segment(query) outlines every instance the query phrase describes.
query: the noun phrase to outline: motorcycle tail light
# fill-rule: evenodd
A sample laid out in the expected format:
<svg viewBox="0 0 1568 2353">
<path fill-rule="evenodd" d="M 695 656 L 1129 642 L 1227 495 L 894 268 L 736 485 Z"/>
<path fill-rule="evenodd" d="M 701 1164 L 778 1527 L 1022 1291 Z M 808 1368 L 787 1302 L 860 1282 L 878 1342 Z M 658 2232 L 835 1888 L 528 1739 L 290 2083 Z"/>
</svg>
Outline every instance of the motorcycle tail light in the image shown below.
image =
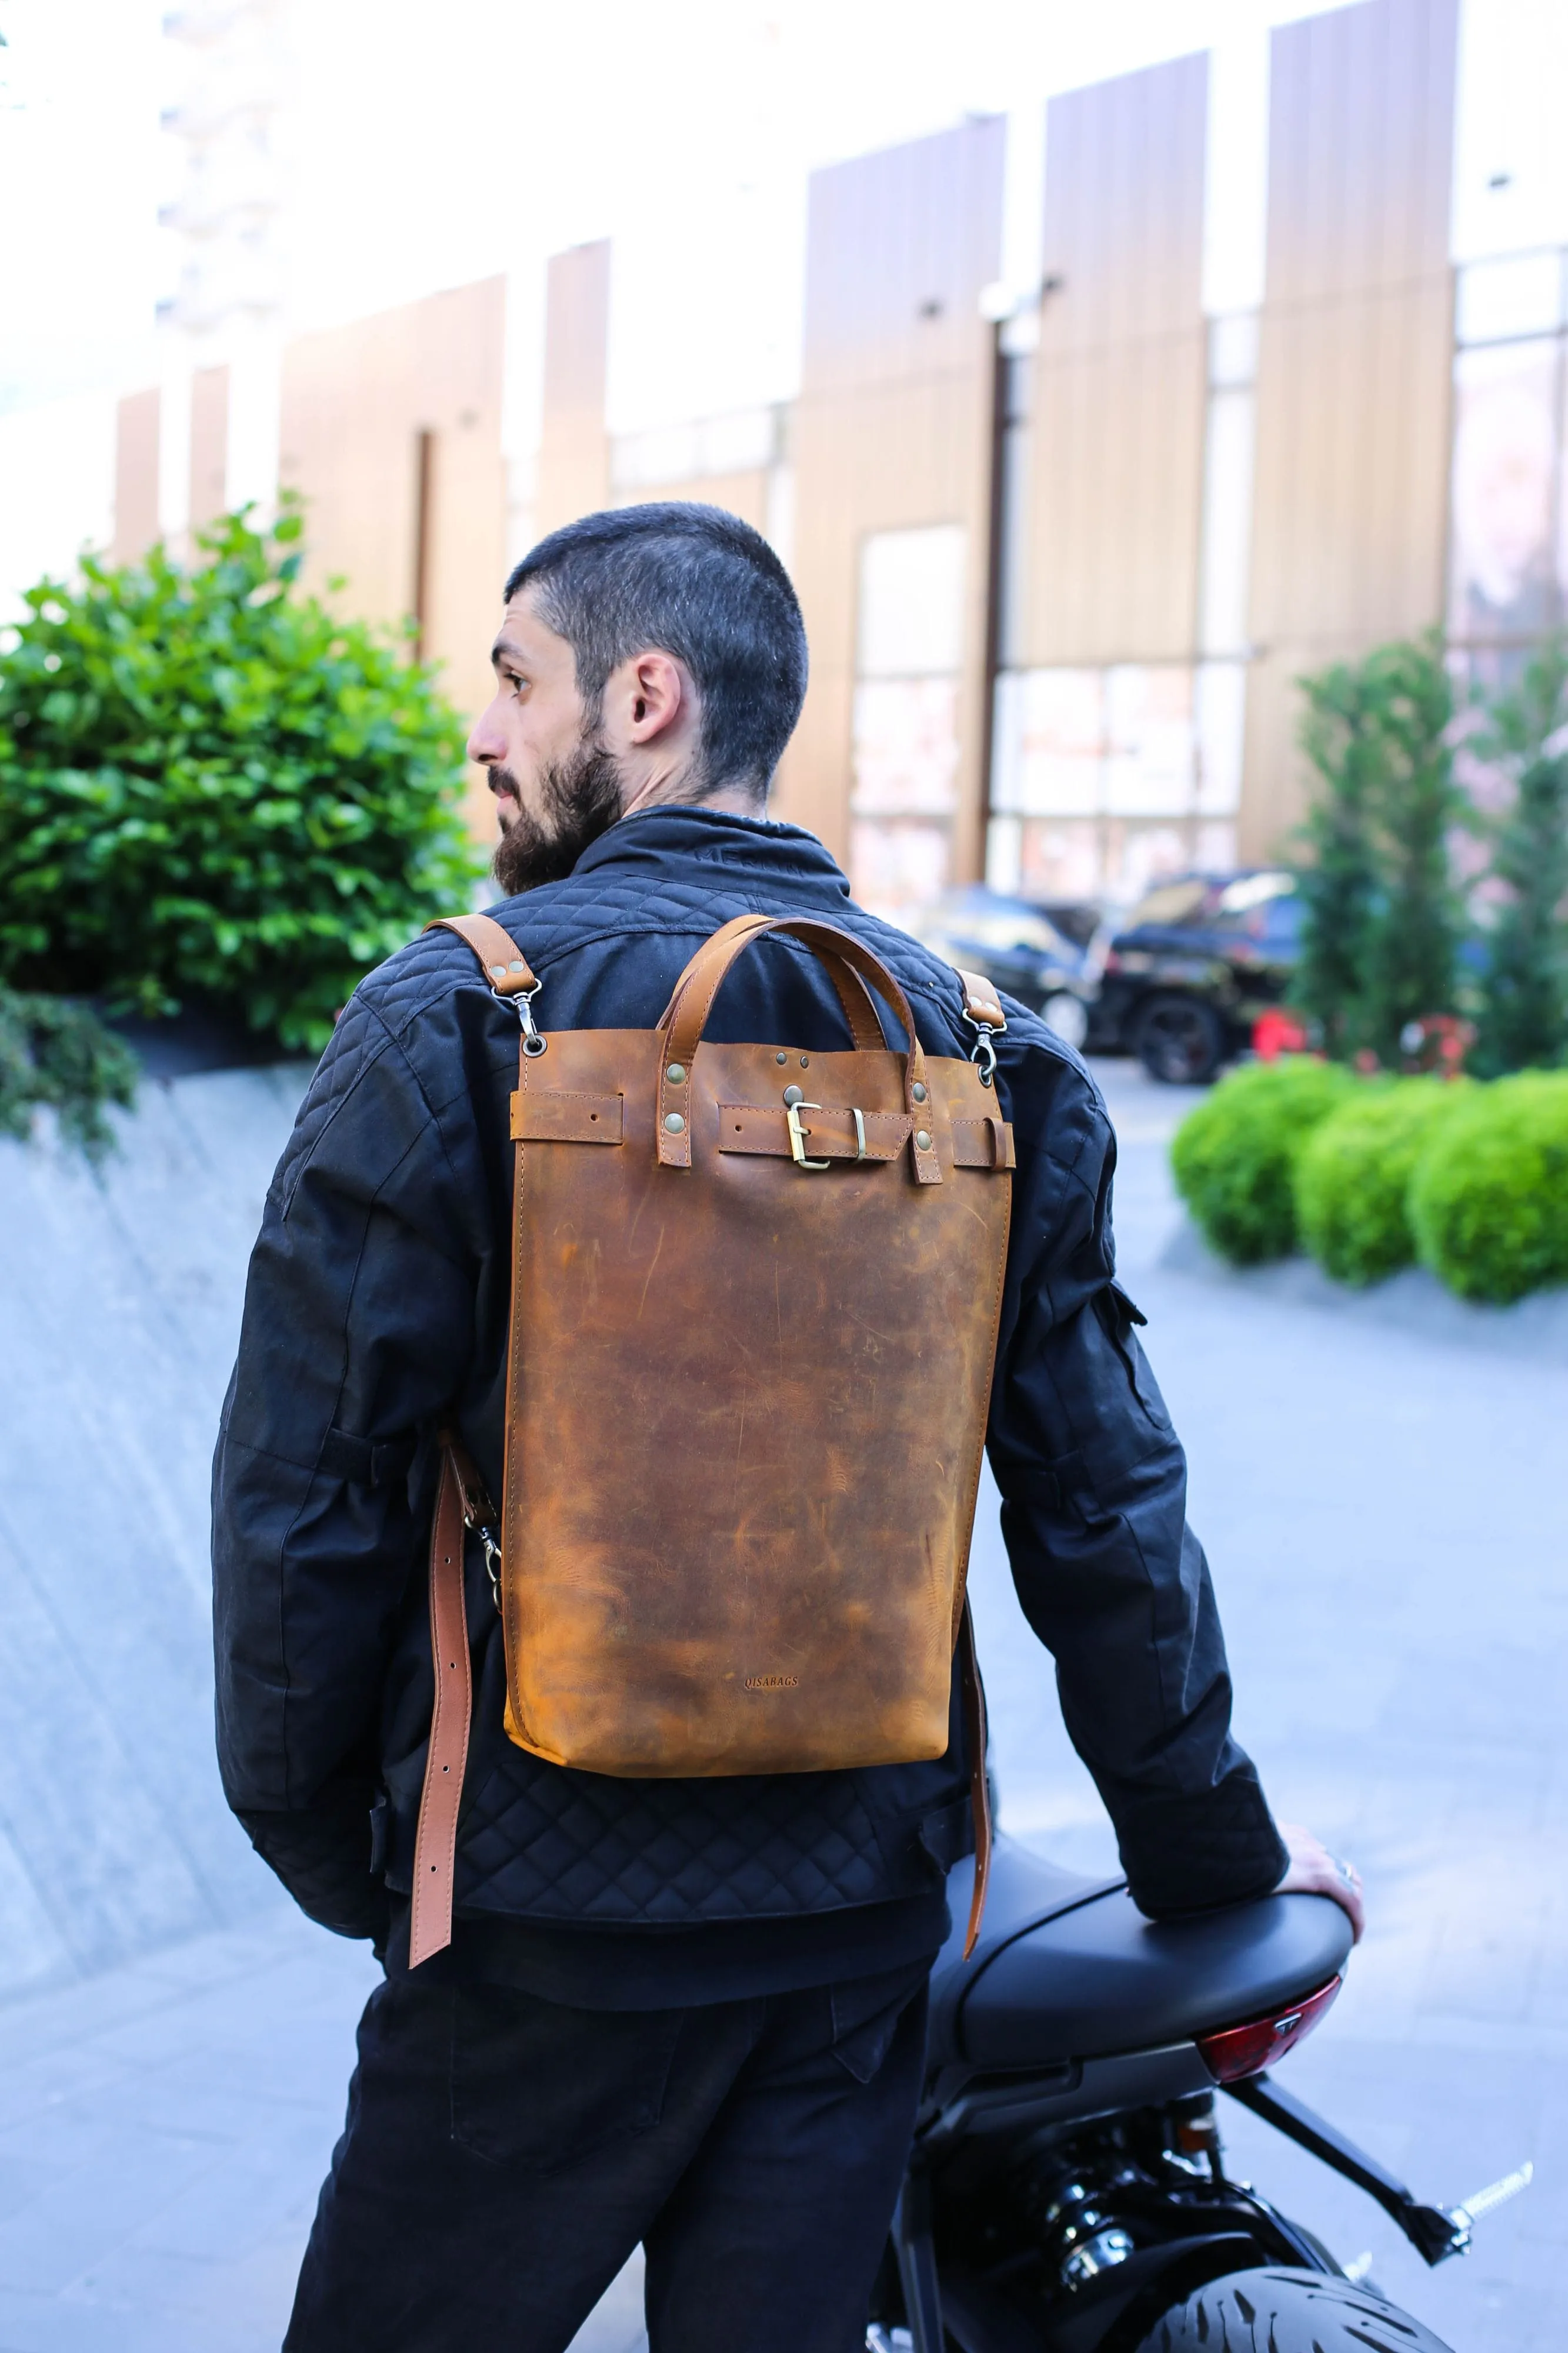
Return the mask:
<svg viewBox="0 0 1568 2353">
<path fill-rule="evenodd" d="M 1342 1981 L 1338 1975 L 1294 2006 L 1268 2017 L 1195 2038 L 1208 2069 L 1219 2084 L 1229 2084 L 1258 2073 L 1287 2054 L 1315 2028 L 1337 1997 Z"/>
</svg>

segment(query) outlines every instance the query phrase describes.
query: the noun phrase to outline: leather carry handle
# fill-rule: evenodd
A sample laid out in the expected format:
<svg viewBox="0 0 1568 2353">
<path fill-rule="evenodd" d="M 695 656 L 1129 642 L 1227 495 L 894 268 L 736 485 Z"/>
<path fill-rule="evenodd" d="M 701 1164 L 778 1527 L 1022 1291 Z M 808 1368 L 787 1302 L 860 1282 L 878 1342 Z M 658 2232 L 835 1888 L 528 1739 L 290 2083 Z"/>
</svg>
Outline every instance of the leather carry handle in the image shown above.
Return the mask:
<svg viewBox="0 0 1568 2353">
<path fill-rule="evenodd" d="M 910 1043 L 905 1060 L 906 1107 L 912 1122 L 911 1150 L 917 1181 L 925 1186 L 942 1182 L 932 1130 L 920 1124 L 928 1100 L 922 1051 L 907 996 L 895 976 L 860 942 L 840 928 L 809 917 L 740 918 L 723 928 L 695 955 L 679 981 L 661 1023 L 662 1046 L 656 1127 L 658 1157 L 661 1166 L 684 1168 L 691 1166 L 690 1126 L 685 1113 L 685 1082 L 719 989 L 741 953 L 773 931 L 802 940 L 830 970 L 837 958 L 889 1004 L 901 1022 Z"/>
<path fill-rule="evenodd" d="M 823 956 L 857 1051 L 886 1051 L 887 1041 L 870 989 L 853 968 L 837 956 Z M 732 940 L 743 943 L 774 920 L 754 913 L 732 919 L 712 934 L 706 945 L 727 944 Z M 658 1027 L 666 1032 L 692 968 L 689 964 L 680 977 Z"/>
<path fill-rule="evenodd" d="M 503 998 L 531 996 L 542 987 L 511 936 L 493 919 L 481 914 L 436 919 L 425 929 L 447 928 L 462 939 L 475 955 L 486 982 Z M 857 1050 L 881 1050 L 886 1042 L 871 995 L 857 973 L 837 959 L 829 964 L 829 972 Z M 747 916 L 723 928 L 725 932 L 748 932 L 766 918 Z"/>
</svg>

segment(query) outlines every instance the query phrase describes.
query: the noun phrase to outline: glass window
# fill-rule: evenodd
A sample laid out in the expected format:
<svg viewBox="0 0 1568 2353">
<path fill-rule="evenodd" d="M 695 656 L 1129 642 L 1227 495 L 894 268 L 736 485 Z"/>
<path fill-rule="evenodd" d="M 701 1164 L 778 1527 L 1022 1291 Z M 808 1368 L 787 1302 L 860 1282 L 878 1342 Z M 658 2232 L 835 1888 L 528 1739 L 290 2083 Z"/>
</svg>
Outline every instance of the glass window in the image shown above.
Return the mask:
<svg viewBox="0 0 1568 2353">
<path fill-rule="evenodd" d="M 854 705 L 853 808 L 857 815 L 952 814 L 956 805 L 959 765 L 958 684 L 952 677 L 865 681 L 857 688 Z"/>
<path fill-rule="evenodd" d="M 1107 720 L 1106 808 L 1110 815 L 1130 817 L 1186 816 L 1194 805 L 1194 673 L 1189 668 L 1122 665 L 1107 671 Z"/>
<path fill-rule="evenodd" d="M 963 652 L 965 533 L 962 524 L 951 523 L 870 534 L 861 544 L 857 673 L 862 679 L 925 677 L 960 671 Z"/>
<path fill-rule="evenodd" d="M 1535 637 L 1555 628 L 1560 614 L 1556 513 L 1558 499 L 1561 346 L 1555 338 L 1466 350 L 1457 358 L 1452 487 L 1452 558 L 1448 616 L 1449 635 L 1460 642 L 1481 643 Z"/>
<path fill-rule="evenodd" d="M 1462 345 L 1553 332 L 1563 322 L 1563 257 L 1552 249 L 1474 263 L 1460 270 L 1457 299 L 1457 338 Z"/>
</svg>

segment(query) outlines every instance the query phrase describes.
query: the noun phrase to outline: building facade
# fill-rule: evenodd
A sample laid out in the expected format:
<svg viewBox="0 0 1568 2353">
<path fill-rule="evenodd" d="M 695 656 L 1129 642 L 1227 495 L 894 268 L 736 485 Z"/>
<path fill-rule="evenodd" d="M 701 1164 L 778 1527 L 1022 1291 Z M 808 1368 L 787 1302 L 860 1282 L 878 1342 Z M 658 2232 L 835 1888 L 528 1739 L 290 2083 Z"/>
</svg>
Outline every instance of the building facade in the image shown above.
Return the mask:
<svg viewBox="0 0 1568 2353">
<path fill-rule="evenodd" d="M 1498 675 L 1562 615 L 1568 554 L 1563 464 L 1568 276 L 1558 248 L 1451 263 L 1458 0 L 1359 0 L 1273 29 L 1255 82 L 1256 168 L 1229 167 L 1236 95 L 1215 55 L 1191 55 L 1050 100 L 1041 121 L 984 118 L 812 175 L 798 390 L 790 401 L 619 436 L 606 416 L 614 257 L 604 241 L 559 255 L 549 265 L 542 348 L 508 332 L 509 281 L 492 279 L 283 346 L 278 477 L 309 499 L 311 571 L 367 617 L 414 626 L 465 707 L 485 693 L 487 645 L 505 564 L 535 534 L 598 506 L 700 498 L 742 513 L 776 543 L 798 582 L 812 651 L 810 695 L 779 777 L 776 808 L 822 835 L 868 902 L 897 914 L 976 877 L 1028 895 L 1127 899 L 1159 874 L 1276 856 L 1304 806 L 1296 681 L 1304 670 L 1436 625 L 1472 674 Z M 169 512 L 157 389 L 120 404 L 116 547 L 134 554 Z M 222 506 L 227 372 L 212 367 L 191 385 L 187 511 L 195 521 Z M 503 446 L 519 364 L 536 366 L 537 443 L 521 464 Z M 1259 256 L 1254 281 L 1215 270 L 1215 237 L 1239 232 Z M 1003 276 L 1026 166 L 1029 267 Z"/>
</svg>

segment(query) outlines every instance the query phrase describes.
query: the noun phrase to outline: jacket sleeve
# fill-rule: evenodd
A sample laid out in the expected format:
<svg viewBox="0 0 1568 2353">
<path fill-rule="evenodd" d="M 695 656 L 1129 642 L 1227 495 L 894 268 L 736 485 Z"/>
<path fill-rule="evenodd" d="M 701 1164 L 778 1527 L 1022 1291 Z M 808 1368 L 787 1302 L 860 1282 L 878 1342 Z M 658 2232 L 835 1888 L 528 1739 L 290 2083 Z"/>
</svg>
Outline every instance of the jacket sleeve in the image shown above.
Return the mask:
<svg viewBox="0 0 1568 2353">
<path fill-rule="evenodd" d="M 1055 1659 L 1065 1724 L 1110 1814 L 1133 1898 L 1148 1915 L 1166 1915 L 1255 1897 L 1277 1884 L 1287 1859 L 1253 1766 L 1230 1735 L 1231 1683 L 1207 1562 L 1185 1519 L 1185 1460 L 1133 1327 L 1142 1318 L 1115 1284 L 1110 1200 L 1116 1146 L 1103 1103 L 1081 1067 L 1028 1039 L 1040 1033 L 1024 1016 L 1000 1076 L 1019 1145 L 1013 1234 L 989 1452 L 1003 1500 L 1002 1525 L 1021 1606 Z"/>
<path fill-rule="evenodd" d="M 422 1573 L 433 1423 L 458 1395 L 469 1356 L 474 1299 L 447 1142 L 402 1048 L 362 994 L 349 1006 L 309 1092 L 271 1189 L 250 1265 L 237 1357 L 213 1465 L 213 1553 L 218 1754 L 226 1797 L 258 1848 L 310 1915 L 345 1936 L 384 1938 L 389 1898 L 371 1869 L 369 1810 L 376 1790 L 380 1697 L 409 1580 Z"/>
</svg>

